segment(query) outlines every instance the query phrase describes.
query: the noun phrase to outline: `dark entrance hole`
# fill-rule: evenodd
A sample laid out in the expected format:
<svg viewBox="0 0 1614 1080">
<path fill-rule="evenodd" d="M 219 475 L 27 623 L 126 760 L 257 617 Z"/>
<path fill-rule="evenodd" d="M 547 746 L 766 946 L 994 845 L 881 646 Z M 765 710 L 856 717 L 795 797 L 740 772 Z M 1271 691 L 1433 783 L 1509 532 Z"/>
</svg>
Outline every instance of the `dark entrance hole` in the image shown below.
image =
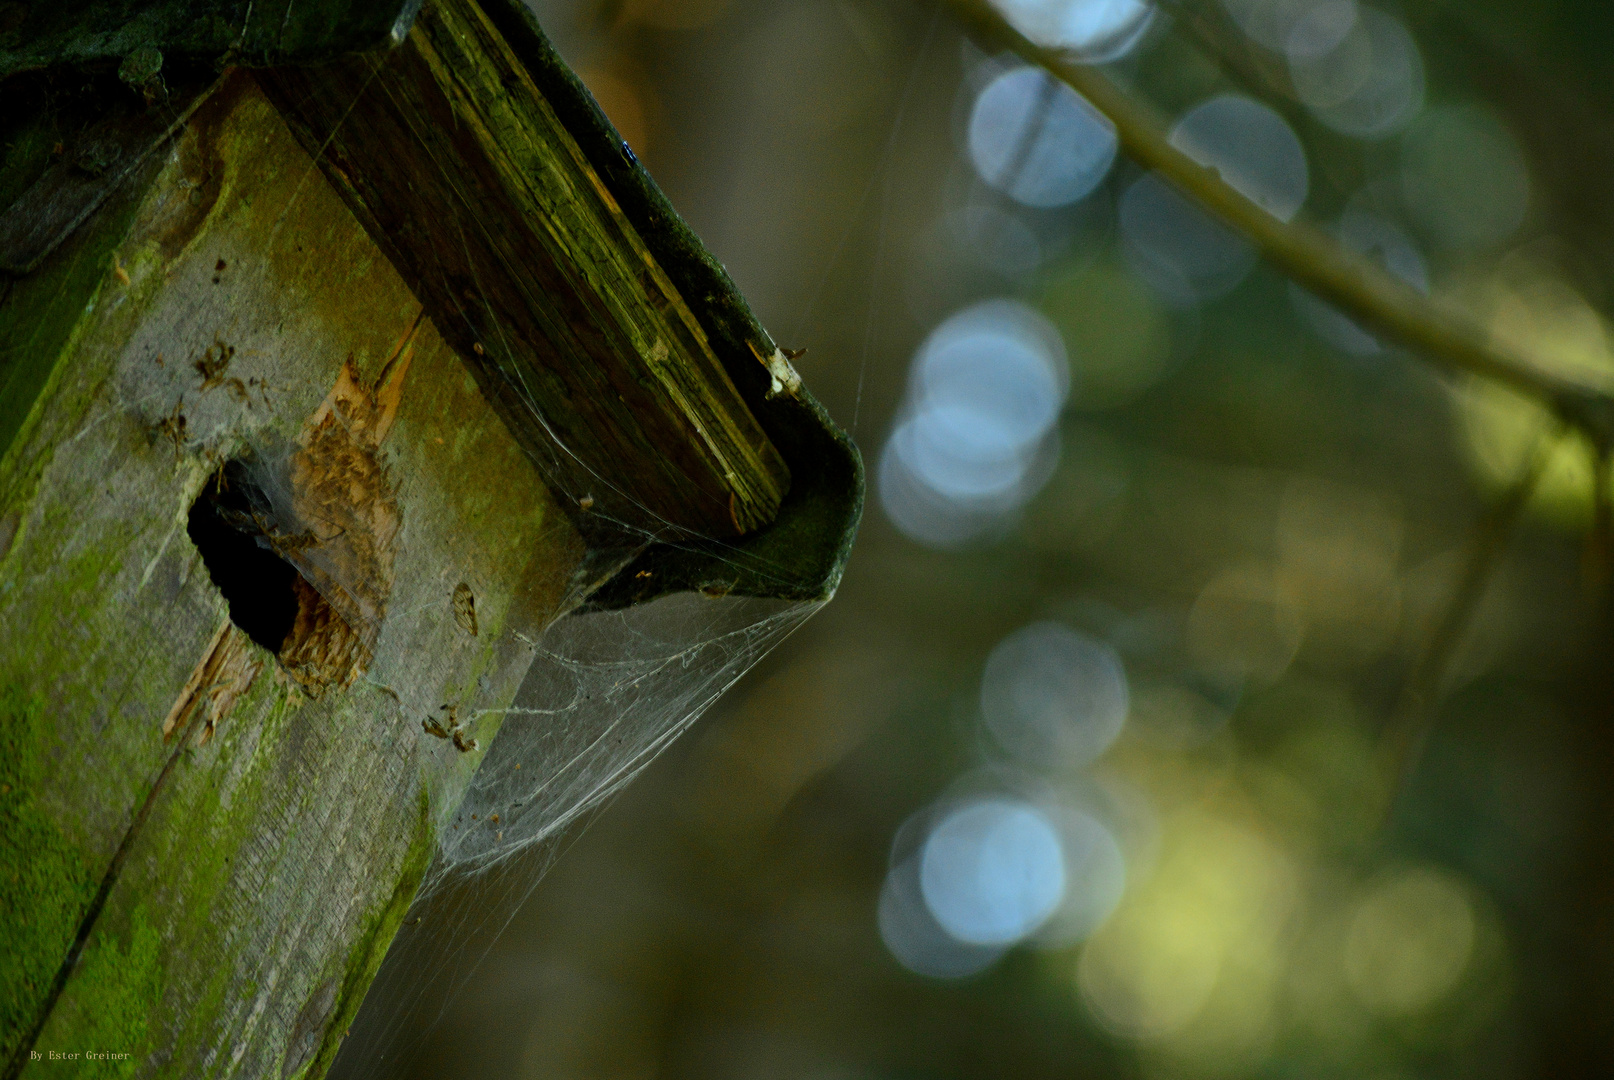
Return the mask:
<svg viewBox="0 0 1614 1080">
<path fill-rule="evenodd" d="M 255 501 L 261 505 L 267 501 L 239 461 L 232 461 L 206 485 L 189 512 L 187 533 L 201 554 L 211 579 L 227 601 L 232 622 L 258 644 L 278 655 L 298 615 L 297 570 L 274 552 L 259 543 L 256 532 L 244 531 L 231 522 L 249 526 Z"/>
</svg>

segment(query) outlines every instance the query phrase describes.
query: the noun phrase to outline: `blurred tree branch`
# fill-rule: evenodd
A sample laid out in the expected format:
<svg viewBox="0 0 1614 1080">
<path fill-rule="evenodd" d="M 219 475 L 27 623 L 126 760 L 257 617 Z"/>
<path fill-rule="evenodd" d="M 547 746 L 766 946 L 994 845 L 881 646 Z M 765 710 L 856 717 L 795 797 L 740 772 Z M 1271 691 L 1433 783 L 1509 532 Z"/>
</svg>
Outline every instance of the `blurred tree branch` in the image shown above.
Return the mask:
<svg viewBox="0 0 1614 1080">
<path fill-rule="evenodd" d="M 1539 176 L 1553 195 L 1540 209 L 1549 233 L 1574 237 L 1574 256 L 1564 267 L 1580 289 L 1606 307 L 1614 268 L 1614 215 L 1603 179 L 1614 165 L 1614 129 L 1606 101 L 1589 101 L 1584 75 L 1578 80 L 1558 63 L 1546 63 L 1515 39 L 1501 40 L 1473 25 L 1472 6 L 1447 0 L 1423 0 L 1398 12 L 1421 37 L 1440 37 L 1446 50 L 1460 52 L 1495 105 L 1509 116 L 1528 149 Z M 1273 106 L 1297 127 L 1308 118 L 1284 59 L 1250 41 L 1218 0 L 1153 0 L 1185 38 L 1220 67 L 1232 82 Z"/>
<path fill-rule="evenodd" d="M 1082 95 L 1114 124 L 1121 148 L 1140 165 L 1159 173 L 1205 209 L 1254 243 L 1269 262 L 1302 286 L 1375 331 L 1412 350 L 1448 374 L 1470 374 L 1494 380 L 1542 403 L 1568 424 L 1585 434 L 1599 457 L 1614 447 L 1614 379 L 1555 372 L 1551 357 L 1517 354 L 1496 342 L 1462 312 L 1426 295 L 1306 222 L 1281 222 L 1221 179 L 1216 169 L 1201 165 L 1170 143 L 1164 119 L 1098 69 L 1031 42 L 1007 23 L 985 0 L 946 0 L 965 30 L 979 41 L 1008 50 L 1044 70 Z"/>
<path fill-rule="evenodd" d="M 1476 524 L 1465 561 L 1450 596 L 1423 649 L 1404 682 L 1398 704 L 1382 740 L 1389 774 L 1395 781 L 1384 818 L 1388 822 L 1418 763 L 1437 720 L 1440 700 L 1462 642 L 1504 552 L 1509 537 L 1530 501 L 1564 433 L 1561 428 L 1544 432 L 1524 462 L 1521 472 L 1504 494 Z"/>
<path fill-rule="evenodd" d="M 1545 432 L 1514 483 L 1478 522 L 1453 589 L 1408 677 L 1381 745 L 1394 784 L 1387 817 L 1419 761 L 1437 717 L 1440 696 L 1488 584 L 1566 426 L 1580 431 L 1591 444 L 1595 474 L 1594 522 L 1588 542 L 1585 576 L 1592 592 L 1605 593 L 1614 574 L 1614 500 L 1611 454 L 1614 449 L 1614 380 L 1587 373 L 1563 374 L 1552 355 L 1515 352 L 1495 341 L 1463 311 L 1424 294 L 1309 223 L 1280 221 L 1225 182 L 1215 169 L 1202 165 L 1171 144 L 1166 120 L 1097 67 L 1081 64 L 1059 51 L 1038 46 L 1014 29 L 984 0 L 946 0 L 968 34 L 985 44 L 1012 52 L 1080 93 L 1115 126 L 1121 149 L 1141 166 L 1159 173 L 1200 206 L 1253 242 L 1271 264 L 1302 286 L 1376 332 L 1406 347 L 1443 372 L 1491 379 L 1545 405 L 1561 421 L 1558 430 Z M 1236 82 L 1292 112 L 1296 103 L 1286 75 L 1248 45 L 1218 13 L 1184 0 L 1160 0 L 1195 44 L 1216 60 Z"/>
</svg>

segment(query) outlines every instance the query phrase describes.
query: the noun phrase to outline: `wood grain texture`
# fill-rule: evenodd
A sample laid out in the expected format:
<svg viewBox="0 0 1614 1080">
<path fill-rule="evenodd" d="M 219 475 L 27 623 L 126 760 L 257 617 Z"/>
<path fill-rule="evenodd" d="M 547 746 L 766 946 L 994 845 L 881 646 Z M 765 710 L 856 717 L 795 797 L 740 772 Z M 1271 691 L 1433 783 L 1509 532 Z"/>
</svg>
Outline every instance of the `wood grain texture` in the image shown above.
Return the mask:
<svg viewBox="0 0 1614 1080">
<path fill-rule="evenodd" d="M 80 134 L 19 198 L 0 211 L 0 274 L 23 275 L 34 269 L 42 259 L 86 219 L 184 119 L 195 102 L 205 93 L 205 86 L 191 85 L 177 89 L 167 102 L 141 108 L 127 94 L 113 101 L 99 122 Z"/>
<path fill-rule="evenodd" d="M 48 383 L 0 464 L 0 521 L 13 523 L 0 568 L 0 856 L 11 876 L 0 882 L 0 1056 L 32 1075 L 60 1075 L 18 1051 L 117 1049 L 134 1056 L 103 1068 L 124 1076 L 291 1076 L 324 1070 L 480 757 L 425 732 L 423 719 L 452 704 L 485 749 L 529 664 L 528 638 L 589 591 L 582 540 L 463 364 L 248 76 L 237 76 L 199 109 L 170 154 L 154 163 L 131 214 L 110 203 L 41 267 L 37 281 L 56 289 L 72 327 L 55 336 Z M 397 522 L 386 591 L 357 681 L 312 697 L 271 654 L 228 624 L 229 609 L 186 529 L 190 507 L 228 459 L 290 464 L 348 385 L 390 411 L 370 449 L 395 501 Z M 462 630 L 454 599 L 462 584 L 474 594 L 477 634 Z M 97 253 L 93 278 L 70 264 Z"/>
<path fill-rule="evenodd" d="M 446 338 L 479 368 L 485 390 L 558 489 L 590 502 L 592 518 L 658 537 L 743 535 L 772 520 L 790 484 L 788 470 L 713 353 L 706 334 L 520 63 L 473 0 L 440 0 L 424 9 L 405 43 L 396 50 L 315 68 L 274 70 L 260 76 L 301 139 L 422 300 Z"/>
<path fill-rule="evenodd" d="M 286 0 L 280 3 L 253 3 L 240 0 L 55 0 L 51 3 L 11 4 L 0 21 L 0 78 L 18 72 L 64 64 L 88 66 L 111 61 L 114 65 L 139 48 L 155 46 L 168 53 L 196 57 L 211 66 L 317 62 L 356 51 L 388 46 L 404 35 L 420 0 Z"/>
</svg>

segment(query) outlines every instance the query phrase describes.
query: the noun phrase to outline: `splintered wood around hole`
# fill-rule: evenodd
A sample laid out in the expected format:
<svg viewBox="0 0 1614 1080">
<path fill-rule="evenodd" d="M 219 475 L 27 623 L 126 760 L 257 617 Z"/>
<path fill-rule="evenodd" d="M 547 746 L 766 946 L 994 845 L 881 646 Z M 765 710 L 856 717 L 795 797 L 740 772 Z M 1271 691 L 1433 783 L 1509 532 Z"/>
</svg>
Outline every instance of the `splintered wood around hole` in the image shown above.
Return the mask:
<svg viewBox="0 0 1614 1080">
<path fill-rule="evenodd" d="M 472 0 L 442 0 L 425 8 L 405 44 L 381 56 L 363 56 L 316 68 L 279 68 L 257 76 L 331 182 L 422 300 L 441 332 L 477 374 L 484 391 L 554 485 L 575 497 L 592 496 L 596 519 L 663 533 L 670 527 L 712 536 L 742 535 L 772 521 L 790 484 L 788 468 L 735 388 L 699 323 L 514 54 Z"/>
<path fill-rule="evenodd" d="M 370 666 L 376 634 L 386 614 L 394 579 L 395 543 L 402 519 L 393 486 L 379 452 L 396 413 L 410 359 L 406 341 L 400 361 L 388 364 L 377 387 L 365 387 L 350 363 L 344 363 L 330 393 L 310 419 L 287 469 L 290 495 L 289 518 L 308 528 L 295 534 L 310 541 L 280 552 L 300 573 L 294 584 L 298 607 L 295 621 L 280 650 L 280 661 L 305 689 L 316 695 L 328 688 L 346 689 Z"/>
<path fill-rule="evenodd" d="M 262 661 L 254 657 L 249 637 L 227 621 L 214 636 L 164 721 L 161 730 L 165 742 L 184 729 L 199 709 L 205 710 L 197 743 L 203 746 L 230 713 L 236 701 L 249 690 L 262 669 Z"/>
<path fill-rule="evenodd" d="M 371 663 L 372 655 L 358 634 L 324 597 L 299 574 L 292 583 L 297 602 L 297 615 L 278 655 L 279 662 L 305 691 L 317 699 L 328 689 L 347 690 Z"/>
</svg>

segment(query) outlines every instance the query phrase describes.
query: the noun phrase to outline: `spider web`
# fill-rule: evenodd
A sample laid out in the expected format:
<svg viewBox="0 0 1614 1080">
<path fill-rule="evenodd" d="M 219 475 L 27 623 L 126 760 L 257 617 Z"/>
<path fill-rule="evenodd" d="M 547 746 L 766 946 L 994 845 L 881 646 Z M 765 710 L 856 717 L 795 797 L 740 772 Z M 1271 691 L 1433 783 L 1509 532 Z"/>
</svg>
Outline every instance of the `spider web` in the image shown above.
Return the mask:
<svg viewBox="0 0 1614 1080">
<path fill-rule="evenodd" d="M 616 792 L 696 719 L 756 662 L 822 605 L 811 603 L 742 598 L 714 600 L 697 593 L 675 593 L 633 608 L 571 616 L 554 623 L 539 641 L 532 668 L 515 703 L 506 710 L 502 729 L 440 841 L 440 862 L 426 888 L 457 870 L 482 870 L 507 861 L 529 846 L 541 843 Z M 471 827 L 496 820 L 497 829 Z"/>
<path fill-rule="evenodd" d="M 412 1058 L 447 1004 L 467 990 L 488 948 L 465 948 L 466 941 L 492 942 L 594 811 L 602 808 L 766 654 L 816 612 L 822 603 L 743 598 L 712 599 L 699 593 L 675 593 L 635 607 L 566 616 L 553 623 L 535 643 L 533 664 L 457 811 L 440 829 L 437 855 L 330 1074 L 350 1078 L 395 1074 L 398 1060 Z"/>
</svg>

